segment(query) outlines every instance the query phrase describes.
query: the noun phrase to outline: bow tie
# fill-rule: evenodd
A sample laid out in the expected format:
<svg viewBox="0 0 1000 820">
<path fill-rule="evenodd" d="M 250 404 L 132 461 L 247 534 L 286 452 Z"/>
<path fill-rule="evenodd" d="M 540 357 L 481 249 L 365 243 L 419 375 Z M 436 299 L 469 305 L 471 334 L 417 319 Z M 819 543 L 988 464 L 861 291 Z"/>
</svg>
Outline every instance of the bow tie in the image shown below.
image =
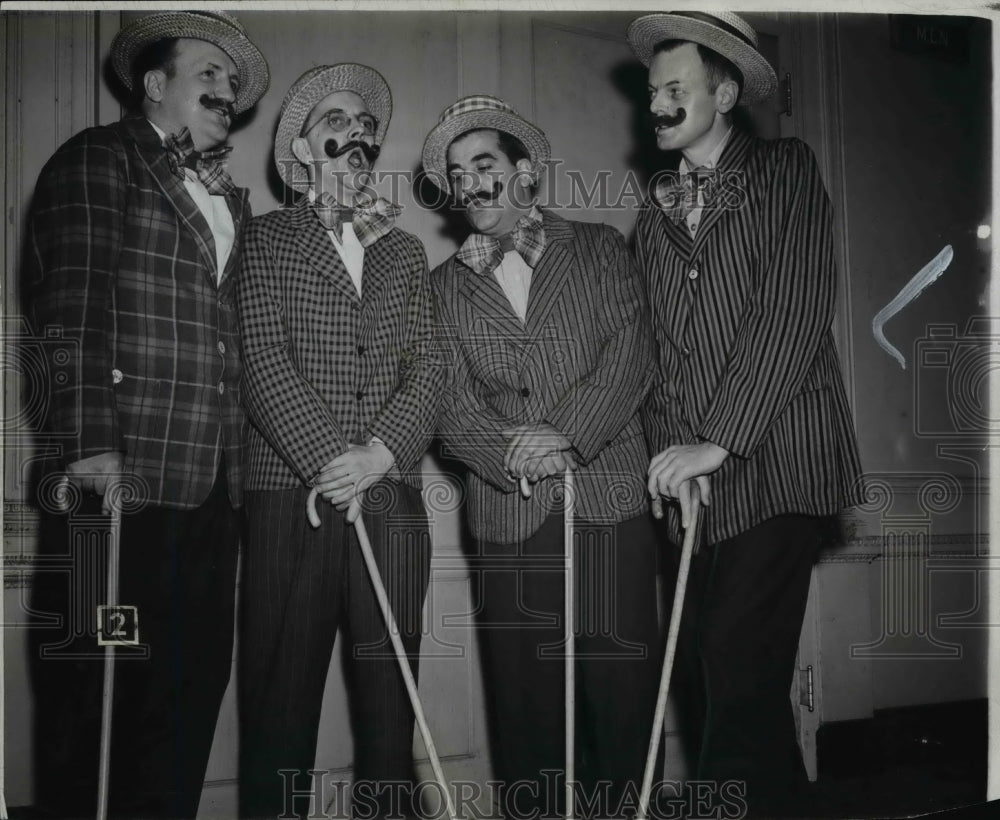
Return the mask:
<svg viewBox="0 0 1000 820">
<path fill-rule="evenodd" d="M 401 207 L 380 197 L 370 205 L 346 208 L 336 201 L 327 191 L 316 196 L 313 208 L 323 226 L 328 230 L 334 231 L 338 238 L 342 238 L 342 224 L 351 221 L 356 236 L 363 247 L 367 248 L 393 229 L 396 219 L 402 211 Z"/>
<path fill-rule="evenodd" d="M 658 181 L 654 189 L 654 198 L 675 225 L 683 220 L 697 207 L 709 207 L 715 197 L 718 186 L 717 170 L 699 166 L 683 175 L 673 173 Z"/>
<path fill-rule="evenodd" d="M 210 195 L 228 195 L 237 189 L 225 167 L 229 155 L 233 149 L 228 145 L 209 151 L 195 151 L 189 129 L 185 127 L 177 135 L 171 134 L 166 137 L 164 143 L 171 172 L 183 182 L 186 178 L 185 168 L 193 170 Z"/>
<path fill-rule="evenodd" d="M 499 265 L 507 251 L 516 250 L 530 267 L 535 268 L 544 251 L 546 241 L 542 221 L 529 214 L 520 218 L 511 233 L 498 238 L 476 233 L 470 235 L 459 249 L 457 259 L 479 274 L 490 273 Z"/>
</svg>

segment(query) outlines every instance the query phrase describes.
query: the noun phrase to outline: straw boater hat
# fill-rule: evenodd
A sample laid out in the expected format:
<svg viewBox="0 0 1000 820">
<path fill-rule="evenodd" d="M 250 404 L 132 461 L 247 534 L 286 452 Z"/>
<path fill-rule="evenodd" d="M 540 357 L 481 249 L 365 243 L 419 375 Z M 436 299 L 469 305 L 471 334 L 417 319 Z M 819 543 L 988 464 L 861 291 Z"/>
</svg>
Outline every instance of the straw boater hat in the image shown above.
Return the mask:
<svg viewBox="0 0 1000 820">
<path fill-rule="evenodd" d="M 443 112 L 438 123 L 427 136 L 423 148 L 422 159 L 424 170 L 439 187 L 447 189 L 447 150 L 453 139 L 469 131 L 479 129 L 494 129 L 508 133 L 521 141 L 527 150 L 535 173 L 541 173 L 543 164 L 550 158 L 549 142 L 542 131 L 519 115 L 513 108 L 501 99 L 487 95 L 472 95 L 459 100 Z"/>
<path fill-rule="evenodd" d="M 111 60 L 116 74 L 128 90 L 133 90 L 132 66 L 135 59 L 147 46 L 159 40 L 170 38 L 190 38 L 208 41 L 225 51 L 236 65 L 240 81 L 234 105 L 237 114 L 249 109 L 257 102 L 267 89 L 270 79 L 268 65 L 262 54 L 247 36 L 244 28 L 232 15 L 222 12 L 202 12 L 181 11 L 161 13 L 141 18 L 120 31 L 113 40 L 111 46 Z"/>
<path fill-rule="evenodd" d="M 379 72 L 367 66 L 351 63 L 315 67 L 304 73 L 291 87 L 283 100 L 274 145 L 274 160 L 280 176 L 291 189 L 304 192 L 309 189 L 309 170 L 297 160 L 292 152 L 291 144 L 300 134 L 309 114 L 317 103 L 336 91 L 352 91 L 361 97 L 378 123 L 375 139 L 376 144 L 381 145 L 385 137 L 392 111 L 392 100 L 388 84 Z"/>
<path fill-rule="evenodd" d="M 773 93 L 777 85 L 775 71 L 759 51 L 757 35 L 749 24 L 736 14 L 724 12 L 712 14 L 690 11 L 676 11 L 671 13 L 647 15 L 636 19 L 628 26 L 627 38 L 638 59 L 647 67 L 653 57 L 654 47 L 663 40 L 674 39 L 694 42 L 713 50 L 733 63 L 744 76 L 740 104 L 747 105 L 766 99 Z"/>
</svg>

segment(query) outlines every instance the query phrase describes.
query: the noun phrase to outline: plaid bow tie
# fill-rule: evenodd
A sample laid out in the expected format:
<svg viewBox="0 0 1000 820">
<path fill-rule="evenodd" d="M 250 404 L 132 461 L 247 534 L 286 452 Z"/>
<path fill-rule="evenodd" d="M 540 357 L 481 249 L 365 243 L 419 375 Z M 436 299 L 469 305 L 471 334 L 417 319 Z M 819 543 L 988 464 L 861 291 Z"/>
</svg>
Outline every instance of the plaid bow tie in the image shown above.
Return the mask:
<svg viewBox="0 0 1000 820">
<path fill-rule="evenodd" d="M 164 142 L 171 172 L 183 182 L 186 178 L 185 169 L 189 168 L 194 171 L 210 195 L 226 195 L 234 192 L 236 187 L 225 167 L 229 154 L 233 151 L 232 146 L 225 146 L 209 151 L 200 152 L 195 150 L 189 129 L 185 127 L 176 135 L 168 135 Z"/>
<path fill-rule="evenodd" d="M 683 175 L 671 174 L 658 181 L 654 189 L 654 198 L 675 225 L 680 223 L 696 208 L 710 206 L 714 198 L 718 182 L 716 170 L 698 167 Z"/>
<path fill-rule="evenodd" d="M 516 250 L 532 269 L 536 266 L 544 251 L 546 240 L 542 222 L 539 217 L 529 214 L 520 218 L 511 233 L 498 238 L 476 233 L 470 235 L 459 250 L 457 256 L 460 261 L 477 273 L 483 274 L 492 272 L 501 262 L 505 253 L 510 250 Z"/>
<path fill-rule="evenodd" d="M 335 232 L 338 237 L 342 237 L 342 226 L 344 222 L 352 222 L 355 235 L 363 247 L 367 248 L 393 229 L 396 219 L 402 211 L 401 207 L 380 197 L 371 205 L 346 208 L 338 203 L 330 193 L 324 192 L 317 196 L 313 208 L 324 227 Z"/>
</svg>

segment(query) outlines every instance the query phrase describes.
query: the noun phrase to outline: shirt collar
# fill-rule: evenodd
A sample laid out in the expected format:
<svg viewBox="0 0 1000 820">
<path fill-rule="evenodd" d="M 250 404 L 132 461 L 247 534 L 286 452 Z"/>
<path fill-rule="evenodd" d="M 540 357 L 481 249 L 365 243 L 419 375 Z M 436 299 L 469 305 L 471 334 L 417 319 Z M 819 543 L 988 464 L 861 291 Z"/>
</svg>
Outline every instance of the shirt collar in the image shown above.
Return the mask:
<svg viewBox="0 0 1000 820">
<path fill-rule="evenodd" d="M 733 126 L 731 126 L 713 149 L 704 163 L 699 167 L 705 169 L 714 169 L 718 164 L 720 158 L 733 132 Z M 692 170 L 685 157 L 682 156 L 678 167 L 679 173 L 683 175 L 688 173 Z"/>
<path fill-rule="evenodd" d="M 159 137 L 161 141 L 161 143 L 165 141 L 167 134 L 157 125 L 151 120 L 147 119 L 147 120 Z"/>
</svg>

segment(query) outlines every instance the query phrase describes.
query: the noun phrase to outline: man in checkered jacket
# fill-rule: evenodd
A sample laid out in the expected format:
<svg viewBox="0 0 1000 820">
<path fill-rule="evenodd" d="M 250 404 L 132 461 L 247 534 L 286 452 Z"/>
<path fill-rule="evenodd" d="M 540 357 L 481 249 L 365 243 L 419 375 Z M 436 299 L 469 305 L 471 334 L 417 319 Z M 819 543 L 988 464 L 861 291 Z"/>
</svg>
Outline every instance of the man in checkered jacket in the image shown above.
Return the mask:
<svg viewBox="0 0 1000 820">
<path fill-rule="evenodd" d="M 297 205 L 256 218 L 249 228 L 238 303 L 245 342 L 246 404 L 252 424 L 248 441 L 248 539 L 246 547 L 239 678 L 241 717 L 241 818 L 309 812 L 308 798 L 292 798 L 292 790 L 308 793 L 327 669 L 338 628 L 343 625 L 349 646 L 350 697 L 354 718 L 354 799 L 389 815 L 408 792 L 412 768 L 413 714 L 351 523 L 362 514 L 415 673 L 423 602 L 429 579 L 430 541 L 421 494 L 420 462 L 432 435 L 441 378 L 430 351 L 432 311 L 425 253 L 420 241 L 393 224 L 399 208 L 371 195 L 370 173 L 392 113 L 389 86 L 376 70 L 353 63 L 312 68 L 296 81 L 283 101 L 274 149 L 277 170 L 289 187 L 303 195 Z M 311 487 L 322 495 L 319 529 L 307 524 L 306 506 Z"/>
<path fill-rule="evenodd" d="M 72 572 L 40 575 L 33 608 L 61 626 L 36 630 L 36 792 L 47 815 L 93 815 L 97 785 L 103 648 L 95 641 L 96 605 L 106 600 L 94 579 L 103 577 L 102 551 L 91 548 L 96 536 L 105 538 L 112 496 L 122 501 L 118 601 L 137 610 L 138 645 L 118 648 L 111 750 L 110 813 L 122 817 L 195 817 L 219 708 L 230 677 L 243 472 L 240 345 L 234 295 L 244 228 L 250 217 L 247 189 L 236 187 L 225 170 L 226 142 L 234 116 L 254 106 L 270 82 L 267 64 L 238 21 L 223 13 L 171 12 L 142 17 L 120 31 L 111 45 L 110 63 L 132 95 L 135 110 L 117 123 L 86 129 L 61 146 L 42 171 L 35 193 L 26 247 L 27 281 L 37 330 L 56 329 L 66 339 L 69 361 L 52 361 L 46 432 L 61 449 L 60 482 L 76 506 L 69 516 L 43 516 L 43 548 L 56 565 L 72 559 Z M 130 490 L 123 497 L 113 490 L 122 478 Z M 61 499 L 43 491 L 43 507 Z"/>
</svg>

